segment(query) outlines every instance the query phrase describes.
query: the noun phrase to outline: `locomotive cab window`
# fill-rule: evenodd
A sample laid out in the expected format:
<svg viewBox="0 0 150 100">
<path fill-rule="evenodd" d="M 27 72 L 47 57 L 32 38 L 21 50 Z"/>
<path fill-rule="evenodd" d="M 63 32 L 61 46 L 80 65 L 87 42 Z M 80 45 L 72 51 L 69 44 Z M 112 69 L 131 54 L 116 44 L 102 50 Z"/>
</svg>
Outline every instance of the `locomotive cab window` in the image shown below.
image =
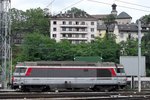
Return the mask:
<svg viewBox="0 0 150 100">
<path fill-rule="evenodd" d="M 15 71 L 15 73 L 25 73 L 27 68 L 16 68 Z"/>
</svg>

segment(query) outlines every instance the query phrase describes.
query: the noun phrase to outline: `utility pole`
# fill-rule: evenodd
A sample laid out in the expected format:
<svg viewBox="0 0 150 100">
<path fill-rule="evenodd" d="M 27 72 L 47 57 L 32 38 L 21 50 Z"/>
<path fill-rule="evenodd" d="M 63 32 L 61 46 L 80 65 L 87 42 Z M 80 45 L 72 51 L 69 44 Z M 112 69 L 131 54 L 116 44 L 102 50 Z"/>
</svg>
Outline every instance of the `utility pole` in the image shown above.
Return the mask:
<svg viewBox="0 0 150 100">
<path fill-rule="evenodd" d="M 141 92 L 141 71 L 140 73 L 141 69 L 141 22 L 142 21 L 138 20 L 138 92 Z"/>
<path fill-rule="evenodd" d="M 0 16 L 1 14 L 0 19 L 0 42 L 1 50 L 0 48 L 1 64 L 0 62 L 2 71 L 1 81 L 2 79 L 4 89 L 8 88 L 7 87 L 8 77 L 9 71 L 6 70 L 11 68 L 8 67 L 10 67 L 9 63 L 10 55 L 9 56 L 10 52 L 9 54 L 10 50 L 10 31 L 11 33 L 10 29 L 11 23 L 10 17 L 11 18 L 10 12 L 11 8 L 10 10 L 11 5 L 9 4 L 11 4 L 11 0 L 0 0 Z"/>
</svg>

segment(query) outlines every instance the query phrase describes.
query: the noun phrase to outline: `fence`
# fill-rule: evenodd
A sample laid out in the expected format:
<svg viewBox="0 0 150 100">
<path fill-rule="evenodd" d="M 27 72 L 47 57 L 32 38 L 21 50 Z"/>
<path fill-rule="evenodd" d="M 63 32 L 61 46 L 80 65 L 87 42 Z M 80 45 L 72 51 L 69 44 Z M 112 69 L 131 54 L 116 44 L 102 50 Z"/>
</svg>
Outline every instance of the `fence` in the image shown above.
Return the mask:
<svg viewBox="0 0 150 100">
<path fill-rule="evenodd" d="M 127 78 L 128 84 L 132 89 L 134 89 L 138 88 L 138 77 L 129 77 Z M 141 77 L 141 88 L 144 89 L 150 89 L 150 77 Z"/>
</svg>

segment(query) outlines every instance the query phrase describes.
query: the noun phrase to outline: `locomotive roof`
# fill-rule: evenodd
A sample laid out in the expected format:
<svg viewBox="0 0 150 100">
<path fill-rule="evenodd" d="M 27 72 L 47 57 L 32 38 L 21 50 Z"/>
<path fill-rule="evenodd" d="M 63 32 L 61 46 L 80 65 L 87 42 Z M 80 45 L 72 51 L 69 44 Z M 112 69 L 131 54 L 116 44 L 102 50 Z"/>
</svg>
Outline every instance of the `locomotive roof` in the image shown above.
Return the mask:
<svg viewBox="0 0 150 100">
<path fill-rule="evenodd" d="M 115 63 L 113 62 L 96 62 L 98 63 L 92 62 L 78 61 L 38 61 L 36 62 L 21 62 L 16 65 L 20 66 L 18 65 L 23 66 L 115 66 Z M 117 65 L 119 65 L 118 63 Z"/>
</svg>

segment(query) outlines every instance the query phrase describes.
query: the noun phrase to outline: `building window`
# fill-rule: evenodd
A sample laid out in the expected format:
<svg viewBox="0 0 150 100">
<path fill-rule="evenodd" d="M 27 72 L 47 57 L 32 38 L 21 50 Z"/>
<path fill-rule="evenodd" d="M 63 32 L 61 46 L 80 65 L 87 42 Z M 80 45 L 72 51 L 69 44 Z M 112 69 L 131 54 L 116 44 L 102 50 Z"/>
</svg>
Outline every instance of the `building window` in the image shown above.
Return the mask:
<svg viewBox="0 0 150 100">
<path fill-rule="evenodd" d="M 85 28 L 80 29 L 84 32 L 85 30 Z"/>
<path fill-rule="evenodd" d="M 69 25 L 72 25 L 72 23 L 73 22 L 69 21 Z"/>
<path fill-rule="evenodd" d="M 85 38 L 85 34 L 82 34 L 82 38 Z"/>
<path fill-rule="evenodd" d="M 53 28 L 53 31 L 57 31 L 57 29 L 55 28 Z"/>
<path fill-rule="evenodd" d="M 76 34 L 75 37 L 78 38 L 79 36 L 79 34 Z"/>
<path fill-rule="evenodd" d="M 129 41 L 131 38 L 131 34 L 129 32 L 128 37 Z"/>
<path fill-rule="evenodd" d="M 72 31 L 72 28 L 69 28 L 69 31 Z"/>
<path fill-rule="evenodd" d="M 66 23 L 67 22 L 63 21 L 63 25 L 66 25 Z"/>
<path fill-rule="evenodd" d="M 62 31 L 66 31 L 66 28 L 62 28 Z"/>
<path fill-rule="evenodd" d="M 58 23 L 55 21 L 53 21 L 53 24 L 56 25 Z"/>
<path fill-rule="evenodd" d="M 72 34 L 68 34 L 68 37 L 72 37 Z"/>
<path fill-rule="evenodd" d="M 53 34 L 53 37 L 56 37 L 56 34 Z"/>
<path fill-rule="evenodd" d="M 79 22 L 76 22 L 76 25 L 79 25 Z"/>
<path fill-rule="evenodd" d="M 94 32 L 94 28 L 91 28 L 91 32 Z"/>
<path fill-rule="evenodd" d="M 64 37 L 66 37 L 66 34 L 61 35 Z"/>
<path fill-rule="evenodd" d="M 79 41 L 75 41 L 75 44 L 79 44 L 80 42 Z"/>
<path fill-rule="evenodd" d="M 82 43 L 87 43 L 84 41 L 82 41 Z"/>
<path fill-rule="evenodd" d="M 91 22 L 91 25 L 94 25 L 94 22 Z"/>
<path fill-rule="evenodd" d="M 124 34 L 122 33 L 120 33 L 120 37 L 123 38 L 124 36 Z"/>
<path fill-rule="evenodd" d="M 94 38 L 94 35 L 92 33 L 91 38 Z"/>
<path fill-rule="evenodd" d="M 75 41 L 72 41 L 72 44 L 75 44 Z"/>
<path fill-rule="evenodd" d="M 79 28 L 76 28 L 76 31 L 79 31 Z"/>
<path fill-rule="evenodd" d="M 85 22 L 81 22 L 81 25 L 85 25 Z"/>
</svg>

